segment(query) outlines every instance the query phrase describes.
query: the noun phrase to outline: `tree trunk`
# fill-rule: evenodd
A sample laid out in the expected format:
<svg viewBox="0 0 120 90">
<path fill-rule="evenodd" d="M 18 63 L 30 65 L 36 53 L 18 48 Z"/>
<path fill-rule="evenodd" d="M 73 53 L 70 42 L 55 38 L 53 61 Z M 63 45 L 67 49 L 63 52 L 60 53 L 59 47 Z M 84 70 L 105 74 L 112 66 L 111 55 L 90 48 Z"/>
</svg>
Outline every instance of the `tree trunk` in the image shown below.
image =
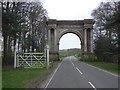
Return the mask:
<svg viewBox="0 0 120 90">
<path fill-rule="evenodd" d="M 7 51 L 9 52 L 11 48 L 10 44 L 11 40 L 10 41 L 10 36 L 8 36 L 7 43 Z"/>
<path fill-rule="evenodd" d="M 19 51 L 21 38 L 21 32 L 19 32 L 18 44 L 18 51 Z"/>
<path fill-rule="evenodd" d="M 3 67 L 6 66 L 7 62 L 7 38 L 9 38 L 5 35 L 3 35 L 4 46 L 3 57 Z"/>
<path fill-rule="evenodd" d="M 14 39 L 14 53 L 16 49 L 16 39 Z"/>
</svg>

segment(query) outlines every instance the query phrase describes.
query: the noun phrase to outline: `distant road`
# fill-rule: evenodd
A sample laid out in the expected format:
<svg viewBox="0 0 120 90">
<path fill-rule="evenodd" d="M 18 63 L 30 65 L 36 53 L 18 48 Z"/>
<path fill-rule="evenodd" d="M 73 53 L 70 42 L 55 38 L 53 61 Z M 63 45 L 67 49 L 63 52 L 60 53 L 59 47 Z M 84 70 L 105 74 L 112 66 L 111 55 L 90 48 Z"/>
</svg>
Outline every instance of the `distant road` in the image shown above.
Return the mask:
<svg viewBox="0 0 120 90">
<path fill-rule="evenodd" d="M 112 90 L 110 88 L 118 88 L 118 76 L 111 74 L 107 72 L 103 71 L 99 69 L 86 64 L 77 60 L 74 56 L 70 56 L 70 57 L 65 58 L 58 67 L 55 71 L 53 75 L 49 81 L 46 86 L 46 88 L 93 88 L 93 90 L 97 90 L 99 88 L 109 88 L 108 90 Z"/>
</svg>

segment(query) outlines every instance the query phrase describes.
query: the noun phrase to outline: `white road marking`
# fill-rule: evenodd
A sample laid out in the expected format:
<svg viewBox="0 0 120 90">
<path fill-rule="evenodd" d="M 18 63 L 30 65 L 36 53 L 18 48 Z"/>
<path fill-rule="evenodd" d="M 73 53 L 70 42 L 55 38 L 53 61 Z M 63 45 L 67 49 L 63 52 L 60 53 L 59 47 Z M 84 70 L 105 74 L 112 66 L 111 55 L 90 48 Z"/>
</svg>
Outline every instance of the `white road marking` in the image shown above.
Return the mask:
<svg viewBox="0 0 120 90">
<path fill-rule="evenodd" d="M 46 88 L 47 88 L 54 76 L 60 66 L 61 66 L 62 62 L 61 62 L 54 72 L 52 76 L 45 87 Z"/>
<path fill-rule="evenodd" d="M 83 74 L 77 67 L 75 68 L 80 72 L 78 73 Z"/>
<path fill-rule="evenodd" d="M 74 63 L 71 62 L 73 66 L 75 66 Z"/>
<path fill-rule="evenodd" d="M 84 75 L 83 78 L 86 78 Z"/>
<path fill-rule="evenodd" d="M 93 90 L 97 90 L 95 86 L 90 82 L 87 82 L 95 89 Z"/>
<path fill-rule="evenodd" d="M 119 76 L 110 72 L 97 67 L 91 65 L 83 62 L 82 63 L 94 68 L 95 68 L 101 71 L 105 72 L 114 76 L 119 77 Z"/>
</svg>

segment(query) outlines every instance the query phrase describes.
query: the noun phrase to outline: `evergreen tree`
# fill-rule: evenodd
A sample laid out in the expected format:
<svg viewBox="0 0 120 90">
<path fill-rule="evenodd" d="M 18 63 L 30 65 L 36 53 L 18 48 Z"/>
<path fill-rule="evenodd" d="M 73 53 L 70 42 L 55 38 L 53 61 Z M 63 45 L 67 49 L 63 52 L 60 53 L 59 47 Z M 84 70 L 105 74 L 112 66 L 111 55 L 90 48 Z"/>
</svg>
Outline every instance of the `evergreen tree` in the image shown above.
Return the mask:
<svg viewBox="0 0 120 90">
<path fill-rule="evenodd" d="M 118 39 L 117 41 L 118 37 L 118 32 L 116 31 L 117 29 L 113 27 L 113 25 L 112 21 L 113 23 L 114 19 L 110 21 L 110 17 L 111 19 L 114 15 L 116 18 L 115 14 L 117 9 L 118 3 L 119 2 L 101 2 L 101 3 L 98 7 L 97 9 L 93 10 L 92 14 L 91 14 L 95 20 L 96 21 L 95 26 L 94 32 L 96 33 L 94 33 L 95 39 L 95 52 L 98 57 L 99 60 L 102 61 L 112 62 L 111 61 L 117 62 L 118 58 L 117 60 L 118 52 L 117 54 L 118 50 Z M 108 24 L 108 23 L 112 23 L 111 24 L 112 25 Z M 111 26 L 111 28 L 107 28 L 109 27 Z"/>
</svg>

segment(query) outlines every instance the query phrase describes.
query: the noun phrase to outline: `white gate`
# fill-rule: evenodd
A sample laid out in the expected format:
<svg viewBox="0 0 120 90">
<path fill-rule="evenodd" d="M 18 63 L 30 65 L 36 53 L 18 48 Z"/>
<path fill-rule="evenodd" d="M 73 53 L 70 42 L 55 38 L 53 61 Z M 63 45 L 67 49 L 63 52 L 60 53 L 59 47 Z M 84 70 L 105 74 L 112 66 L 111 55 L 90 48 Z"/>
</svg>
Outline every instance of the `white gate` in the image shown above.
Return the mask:
<svg viewBox="0 0 120 90">
<path fill-rule="evenodd" d="M 17 67 L 22 67 L 20 66 L 27 67 L 37 67 L 44 66 L 44 65 L 46 61 L 46 57 L 44 53 L 16 53 Z"/>
<path fill-rule="evenodd" d="M 17 53 L 15 50 L 14 59 L 14 68 L 19 67 L 34 68 L 38 68 L 45 67 L 49 68 L 49 48 L 47 44 L 45 52 L 39 53 Z"/>
</svg>

